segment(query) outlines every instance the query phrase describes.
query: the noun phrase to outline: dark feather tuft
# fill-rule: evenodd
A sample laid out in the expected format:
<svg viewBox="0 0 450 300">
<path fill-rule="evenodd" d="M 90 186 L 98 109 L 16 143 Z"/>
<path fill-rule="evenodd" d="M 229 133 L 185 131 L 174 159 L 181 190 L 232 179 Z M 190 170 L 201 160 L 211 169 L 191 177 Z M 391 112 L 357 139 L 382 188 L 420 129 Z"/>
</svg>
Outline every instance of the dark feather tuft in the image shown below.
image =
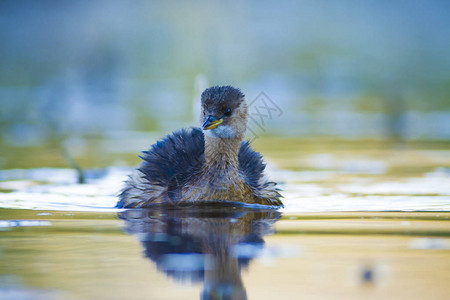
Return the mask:
<svg viewBox="0 0 450 300">
<path fill-rule="evenodd" d="M 183 185 L 191 176 L 199 171 L 204 162 L 204 139 L 203 132 L 197 128 L 193 128 L 188 130 L 184 129 L 177 131 L 154 144 L 150 150 L 145 152 L 142 158 L 144 161 L 139 170 L 144 174 L 144 178 L 151 184 L 163 186 L 168 186 L 170 190 L 176 189 L 179 185 Z"/>
<path fill-rule="evenodd" d="M 247 183 L 255 189 L 261 188 L 259 182 L 263 175 L 264 170 L 266 165 L 265 164 L 262 155 L 258 152 L 256 152 L 251 148 L 249 140 L 244 142 L 242 142 L 238 156 L 239 165 L 240 169 L 244 172 Z"/>
</svg>

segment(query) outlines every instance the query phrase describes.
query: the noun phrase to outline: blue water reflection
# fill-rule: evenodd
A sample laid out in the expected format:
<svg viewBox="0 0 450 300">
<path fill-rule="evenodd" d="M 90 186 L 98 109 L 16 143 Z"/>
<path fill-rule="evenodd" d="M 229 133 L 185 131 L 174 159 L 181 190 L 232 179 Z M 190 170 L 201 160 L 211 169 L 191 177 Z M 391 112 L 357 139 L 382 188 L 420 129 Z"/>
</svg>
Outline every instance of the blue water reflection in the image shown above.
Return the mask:
<svg viewBox="0 0 450 300">
<path fill-rule="evenodd" d="M 247 299 L 246 292 L 241 276 L 241 271 L 247 268 L 251 262 L 260 252 L 264 247 L 264 236 L 273 233 L 273 225 L 281 216 L 279 212 L 272 210 L 258 210 L 240 207 L 217 208 L 213 207 L 193 207 L 181 209 L 150 209 L 128 210 L 118 214 L 126 223 L 126 232 L 135 235 L 142 245 L 146 257 L 156 264 L 158 270 L 174 280 L 185 283 L 203 282 L 203 290 L 200 299 Z"/>
</svg>

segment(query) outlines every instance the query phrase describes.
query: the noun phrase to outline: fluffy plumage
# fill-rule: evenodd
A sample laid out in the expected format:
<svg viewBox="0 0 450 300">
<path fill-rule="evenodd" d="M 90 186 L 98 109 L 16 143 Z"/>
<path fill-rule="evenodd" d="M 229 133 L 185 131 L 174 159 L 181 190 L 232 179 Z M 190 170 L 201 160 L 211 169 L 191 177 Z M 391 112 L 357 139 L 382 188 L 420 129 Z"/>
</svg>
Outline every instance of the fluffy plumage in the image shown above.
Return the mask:
<svg viewBox="0 0 450 300">
<path fill-rule="evenodd" d="M 123 208 L 140 207 L 146 207 L 155 204 L 189 205 L 201 202 L 209 202 L 232 201 L 277 206 L 282 206 L 276 183 L 265 180 L 264 175 L 265 164 L 261 155 L 253 150 L 248 142 L 243 141 L 247 117 L 247 106 L 243 95 L 240 90 L 229 87 L 213 87 L 205 91 L 202 95 L 202 124 L 213 116 L 215 120 L 221 118 L 221 125 L 215 129 L 209 130 L 197 128 L 185 129 L 172 133 L 153 145 L 149 151 L 145 151 L 141 157 L 143 161 L 138 169 L 131 175 L 122 192 L 117 207 Z M 223 128 L 227 128 L 227 136 L 223 135 Z M 232 112 L 227 116 L 227 110 Z"/>
<path fill-rule="evenodd" d="M 130 178 L 120 196 L 120 200 L 116 206 L 120 208 L 143 207 L 157 203 L 170 202 L 174 204 L 190 200 L 188 199 L 183 200 L 182 189 L 191 181 L 195 181 L 201 174 L 205 163 L 205 147 L 204 134 L 200 128 L 190 128 L 175 132 L 154 144 L 149 151 L 144 151 L 141 157 L 143 161 L 140 166 Z M 253 150 L 248 141 L 243 141 L 241 145 L 238 156 L 239 168 L 243 175 L 244 180 L 256 195 L 260 195 L 260 201 L 250 201 L 255 203 L 281 206 L 280 195 L 275 187 L 275 183 L 264 181 L 265 164 L 261 155 Z M 247 202 L 246 199 L 204 199 L 204 201 L 212 200 L 219 201 L 223 200 Z"/>
</svg>

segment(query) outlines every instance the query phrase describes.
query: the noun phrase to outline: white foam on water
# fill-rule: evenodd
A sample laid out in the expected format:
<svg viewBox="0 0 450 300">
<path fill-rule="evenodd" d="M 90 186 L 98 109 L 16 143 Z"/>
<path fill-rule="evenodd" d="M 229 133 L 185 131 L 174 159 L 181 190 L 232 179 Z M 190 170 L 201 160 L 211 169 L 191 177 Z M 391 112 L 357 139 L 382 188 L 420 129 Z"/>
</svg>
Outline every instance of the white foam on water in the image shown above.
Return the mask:
<svg viewBox="0 0 450 300">
<path fill-rule="evenodd" d="M 37 220 L 0 220 L 0 228 L 17 227 L 27 227 L 46 226 L 50 226 L 52 222 L 47 221 Z"/>
<path fill-rule="evenodd" d="M 271 179 L 280 183 L 285 207 L 280 211 L 286 212 L 379 211 L 450 211 L 450 175 L 446 172 L 434 172 L 426 174 L 422 177 L 405 179 L 397 181 L 383 181 L 378 178 L 354 178 L 347 183 L 332 183 L 341 173 L 326 171 L 304 171 L 300 172 L 281 170 L 273 170 Z M 47 169 L 12 170 L 0 171 L 0 188 L 8 191 L 0 194 L 0 207 L 7 208 L 45 210 L 78 211 L 118 211 L 114 207 L 118 199 L 118 195 L 132 169 L 112 167 L 101 171 L 101 176 L 87 180 L 85 184 L 76 184 L 76 172 L 65 169 Z"/>
</svg>

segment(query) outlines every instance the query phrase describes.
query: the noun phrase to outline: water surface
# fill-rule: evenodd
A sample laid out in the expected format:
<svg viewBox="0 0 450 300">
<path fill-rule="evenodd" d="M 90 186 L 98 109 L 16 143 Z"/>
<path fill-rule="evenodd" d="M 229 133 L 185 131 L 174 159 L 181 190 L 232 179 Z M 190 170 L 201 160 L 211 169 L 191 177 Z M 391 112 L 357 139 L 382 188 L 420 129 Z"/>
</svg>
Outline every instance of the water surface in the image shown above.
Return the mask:
<svg viewBox="0 0 450 300">
<path fill-rule="evenodd" d="M 27 156 L 0 173 L 0 299 L 192 299 L 222 297 L 258 299 L 337 298 L 343 299 L 384 298 L 445 299 L 449 296 L 450 268 L 450 154 L 446 143 L 424 144 L 412 143 L 401 146 L 380 142 L 319 141 L 263 139 L 255 141 L 255 147 L 267 157 L 269 178 L 278 182 L 283 190 L 285 208 L 279 211 L 229 207 L 225 209 L 153 210 L 118 210 L 113 208 L 119 191 L 131 167 L 118 167 L 117 157 L 130 157 L 128 153 L 107 152 L 96 140 L 93 152 L 86 150 L 76 157 L 87 167 L 85 171 L 86 184 L 77 184 L 77 171 L 61 167 L 61 162 L 49 159 L 57 154 L 36 148 L 34 160 Z M 95 151 L 101 151 L 103 161 L 92 161 L 89 157 L 96 157 Z M 13 158 L 21 153 L 8 152 L 4 157 Z M 53 168 L 40 168 L 39 160 Z M 138 160 L 127 160 L 128 165 Z"/>
<path fill-rule="evenodd" d="M 66 212 L 1 209 L 1 229 L 0 291 L 3 299 L 196 299 L 202 294 L 232 294 L 237 300 L 247 295 L 249 299 L 292 298 L 352 298 L 371 297 L 443 299 L 448 295 L 450 275 L 450 212 L 327 213 L 279 214 L 274 211 L 238 211 L 190 213 L 175 211 L 130 211 L 123 213 Z M 30 226 L 4 220 L 35 220 Z"/>
</svg>

